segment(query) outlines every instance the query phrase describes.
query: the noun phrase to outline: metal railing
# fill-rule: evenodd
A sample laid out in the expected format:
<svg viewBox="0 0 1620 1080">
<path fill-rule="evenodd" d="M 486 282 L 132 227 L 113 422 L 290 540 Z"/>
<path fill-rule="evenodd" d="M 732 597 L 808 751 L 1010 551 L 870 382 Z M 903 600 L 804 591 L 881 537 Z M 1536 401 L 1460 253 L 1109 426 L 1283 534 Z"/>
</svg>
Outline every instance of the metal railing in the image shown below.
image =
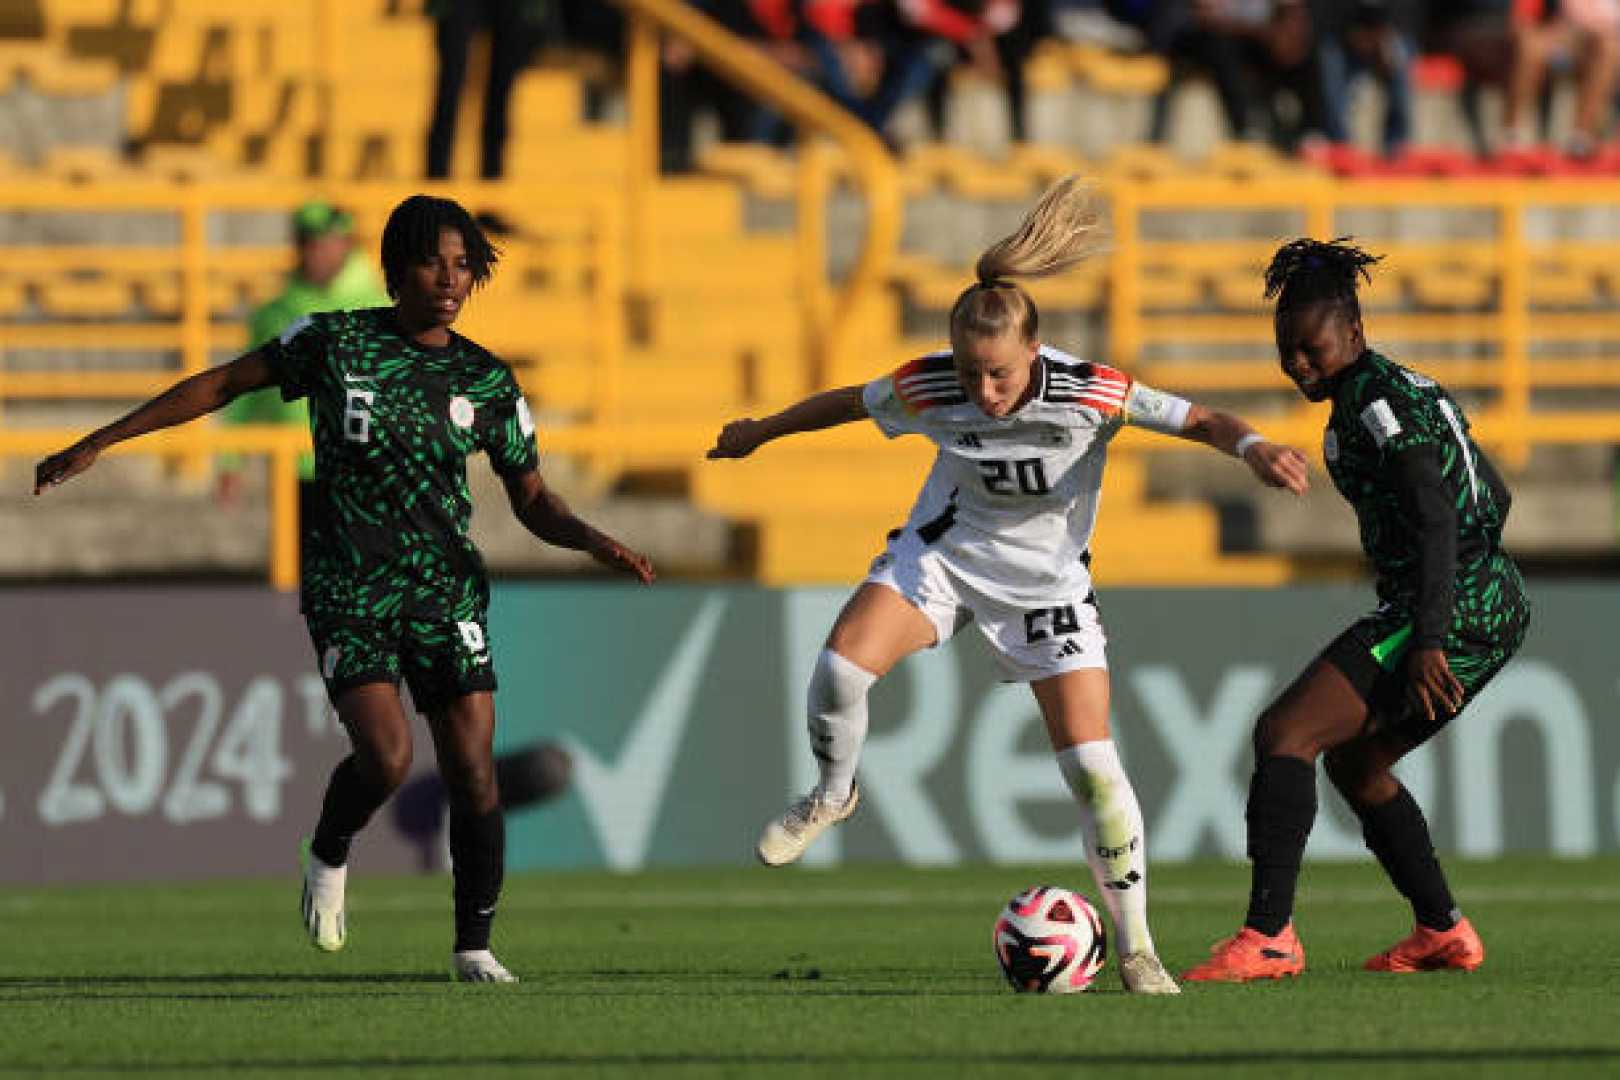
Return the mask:
<svg viewBox="0 0 1620 1080">
<path fill-rule="evenodd" d="M 660 269 L 651 240 L 657 225 L 650 219 L 659 170 L 658 86 L 660 34 L 673 35 L 692 47 L 711 69 L 801 126 L 796 232 L 800 255 L 800 292 L 804 305 L 803 329 L 807 348 L 806 390 L 819 388 L 863 299 L 879 290 L 898 245 L 902 211 L 897 168 L 884 144 L 869 127 L 764 53 L 680 0 L 613 0 L 628 14 L 630 27 L 626 78 L 632 151 L 625 197 L 632 252 L 630 281 L 633 297 L 648 303 L 655 297 Z M 836 292 L 828 280 L 826 249 L 826 209 L 832 185 L 832 167 L 819 138 L 831 138 L 843 150 L 861 184 L 866 200 L 865 238 L 854 267 Z"/>
<path fill-rule="evenodd" d="M 1172 179 L 1110 188 L 1116 242 L 1109 269 L 1108 354 L 1112 362 L 1150 381 L 1187 390 L 1254 390 L 1280 385 L 1269 315 L 1260 309 L 1261 265 L 1282 236 L 1256 240 L 1149 239 L 1144 236 L 1145 215 L 1167 212 L 1292 212 L 1301 234 L 1325 239 L 1343 234 L 1347 211 L 1475 211 L 1490 217 L 1493 227 L 1484 239 L 1359 237 L 1366 248 L 1390 256 L 1375 276 L 1451 261 L 1492 279 L 1494 299 L 1476 311 L 1368 312 L 1365 319 L 1370 342 L 1476 342 L 1489 354 L 1478 358 L 1421 360 L 1415 364 L 1449 386 L 1485 391 L 1489 404 L 1473 416 L 1478 437 L 1497 447 L 1508 466 L 1523 467 L 1534 444 L 1620 443 L 1620 411 L 1610 408 L 1537 406 L 1532 400 L 1537 390 L 1610 389 L 1620 386 L 1620 309 L 1537 312 L 1530 277 L 1538 261 L 1593 267 L 1620 264 L 1620 240 L 1533 239 L 1528 224 L 1531 211 L 1604 210 L 1615 205 L 1616 189 L 1609 183 L 1557 181 L 1352 181 L 1296 176 L 1284 182 L 1231 182 Z M 1256 310 L 1217 313 L 1153 312 L 1144 268 L 1156 260 L 1252 280 Z M 1320 410 L 1301 402 L 1284 417 L 1268 420 L 1268 426 L 1314 444 L 1322 428 Z M 1183 358 L 1173 362 L 1143 360 L 1151 348 L 1174 344 Z M 1537 345 L 1572 341 L 1601 347 L 1576 356 Z M 1207 346 L 1208 358 L 1196 356 L 1200 345 Z"/>
</svg>

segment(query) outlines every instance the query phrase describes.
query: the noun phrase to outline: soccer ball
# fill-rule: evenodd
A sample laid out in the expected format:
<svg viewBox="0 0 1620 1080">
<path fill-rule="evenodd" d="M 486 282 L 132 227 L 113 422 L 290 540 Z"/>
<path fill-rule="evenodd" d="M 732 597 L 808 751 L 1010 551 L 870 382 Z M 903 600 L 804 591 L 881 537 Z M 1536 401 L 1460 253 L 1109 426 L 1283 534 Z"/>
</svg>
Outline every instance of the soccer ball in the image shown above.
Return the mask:
<svg viewBox="0 0 1620 1080">
<path fill-rule="evenodd" d="M 1105 932 L 1098 913 L 1083 896 L 1067 889 L 1054 886 L 1034 886 L 1014 895 L 1001 912 L 994 927 L 994 948 L 1003 972 L 1015 991 L 1042 993 L 1075 993 L 1087 990 L 1104 965 L 1106 954 Z"/>
</svg>

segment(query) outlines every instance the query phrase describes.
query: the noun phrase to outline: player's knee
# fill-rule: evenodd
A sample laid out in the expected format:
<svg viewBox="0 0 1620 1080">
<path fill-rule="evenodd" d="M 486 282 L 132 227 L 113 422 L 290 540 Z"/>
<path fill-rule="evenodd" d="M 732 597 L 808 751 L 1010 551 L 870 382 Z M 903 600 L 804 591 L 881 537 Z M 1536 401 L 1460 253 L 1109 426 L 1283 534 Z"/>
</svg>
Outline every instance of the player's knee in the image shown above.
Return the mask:
<svg viewBox="0 0 1620 1080">
<path fill-rule="evenodd" d="M 1365 763 L 1354 753 L 1341 749 L 1336 749 L 1328 752 L 1324 757 L 1323 763 L 1325 771 L 1336 789 L 1345 794 L 1357 789 L 1365 774 Z"/>
<path fill-rule="evenodd" d="M 486 814 L 497 808 L 500 802 L 498 787 L 492 770 L 488 774 L 476 772 L 446 783 L 450 799 L 454 805 L 476 814 Z"/>
<path fill-rule="evenodd" d="M 1279 754 L 1288 743 L 1287 726 L 1281 713 L 1274 708 L 1268 708 L 1261 714 L 1256 723 L 1252 737 L 1253 748 L 1256 761 Z"/>
<path fill-rule="evenodd" d="M 390 794 L 401 786 L 409 774 L 412 763 L 412 749 L 409 742 L 399 742 L 370 748 L 370 753 L 366 755 L 374 783 Z"/>
<path fill-rule="evenodd" d="M 1370 759 L 1359 750 L 1335 749 L 1324 755 L 1324 768 L 1335 788 L 1353 808 L 1377 804 L 1387 800 L 1393 793 L 1394 779 L 1388 768 Z"/>
<path fill-rule="evenodd" d="M 807 697 L 808 710 L 811 718 L 841 712 L 861 702 L 877 677 L 866 671 L 831 649 L 823 649 L 818 658 L 810 680 Z"/>
<path fill-rule="evenodd" d="M 1253 748 L 1256 761 L 1275 756 L 1292 757 L 1309 762 L 1313 761 L 1324 751 L 1319 735 L 1298 722 L 1298 714 L 1271 707 L 1264 711 L 1257 722 L 1253 736 Z"/>
</svg>

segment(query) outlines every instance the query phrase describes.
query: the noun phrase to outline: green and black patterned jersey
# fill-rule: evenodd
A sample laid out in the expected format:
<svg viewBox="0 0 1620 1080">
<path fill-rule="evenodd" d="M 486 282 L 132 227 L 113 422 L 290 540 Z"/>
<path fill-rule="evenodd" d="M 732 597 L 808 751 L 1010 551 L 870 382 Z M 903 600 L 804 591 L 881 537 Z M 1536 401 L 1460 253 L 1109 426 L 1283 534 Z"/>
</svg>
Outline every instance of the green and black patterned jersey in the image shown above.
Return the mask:
<svg viewBox="0 0 1620 1080">
<path fill-rule="evenodd" d="M 453 332 L 447 347 L 428 347 L 412 341 L 398 327 L 393 307 L 318 314 L 299 321 L 267 346 L 273 376 L 286 400 L 308 397 L 316 463 L 316 513 L 302 525 L 302 605 L 305 612 L 329 617 L 454 616 L 467 619 L 487 606 L 488 584 L 483 562 L 467 534 L 472 509 L 466 482 L 466 456 L 483 450 L 500 476 L 515 476 L 538 466 L 532 417 L 510 369 L 486 350 Z"/>
<path fill-rule="evenodd" d="M 1473 441 L 1467 419 L 1451 396 L 1432 380 L 1369 350 L 1335 380 L 1332 412 L 1324 437 L 1324 457 L 1333 482 L 1357 514 L 1362 546 L 1376 574 L 1378 596 L 1390 614 L 1417 622 L 1418 638 L 1459 635 L 1478 642 L 1521 633 L 1528 616 L 1517 568 L 1499 547 L 1510 499 L 1498 473 Z M 1439 544 L 1446 553 L 1454 546 L 1454 574 L 1451 582 L 1434 582 L 1426 594 L 1421 574 L 1425 546 Z M 1454 537 L 1425 536 L 1421 525 L 1423 497 L 1454 510 Z M 1414 455 L 1424 455 L 1432 478 L 1425 493 L 1414 492 L 1410 464 Z M 1424 615 L 1424 606 L 1438 601 L 1443 609 Z"/>
</svg>

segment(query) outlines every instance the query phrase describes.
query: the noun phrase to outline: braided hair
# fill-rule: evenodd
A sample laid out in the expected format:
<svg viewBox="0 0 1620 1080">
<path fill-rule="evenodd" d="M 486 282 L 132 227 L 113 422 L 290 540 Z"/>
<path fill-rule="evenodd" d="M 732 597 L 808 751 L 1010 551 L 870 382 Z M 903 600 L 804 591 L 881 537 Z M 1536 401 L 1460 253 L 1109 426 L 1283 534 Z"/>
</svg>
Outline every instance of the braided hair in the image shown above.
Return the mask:
<svg viewBox="0 0 1620 1080">
<path fill-rule="evenodd" d="M 1367 268 L 1381 259 L 1349 243 L 1351 237 L 1341 237 L 1331 241 L 1321 241 L 1305 238 L 1290 241 L 1278 249 L 1266 270 L 1264 299 L 1276 300 L 1278 314 L 1318 302 L 1337 304 L 1348 319 L 1359 320 L 1361 315 L 1357 293 L 1360 283 L 1372 281 Z"/>
<path fill-rule="evenodd" d="M 474 288 L 487 284 L 500 253 L 467 210 L 454 200 L 420 194 L 405 199 L 391 212 L 382 234 L 381 256 L 388 293 L 396 297 L 410 266 L 432 259 L 439 251 L 440 234 L 445 229 L 456 230 L 463 239 Z"/>
</svg>

